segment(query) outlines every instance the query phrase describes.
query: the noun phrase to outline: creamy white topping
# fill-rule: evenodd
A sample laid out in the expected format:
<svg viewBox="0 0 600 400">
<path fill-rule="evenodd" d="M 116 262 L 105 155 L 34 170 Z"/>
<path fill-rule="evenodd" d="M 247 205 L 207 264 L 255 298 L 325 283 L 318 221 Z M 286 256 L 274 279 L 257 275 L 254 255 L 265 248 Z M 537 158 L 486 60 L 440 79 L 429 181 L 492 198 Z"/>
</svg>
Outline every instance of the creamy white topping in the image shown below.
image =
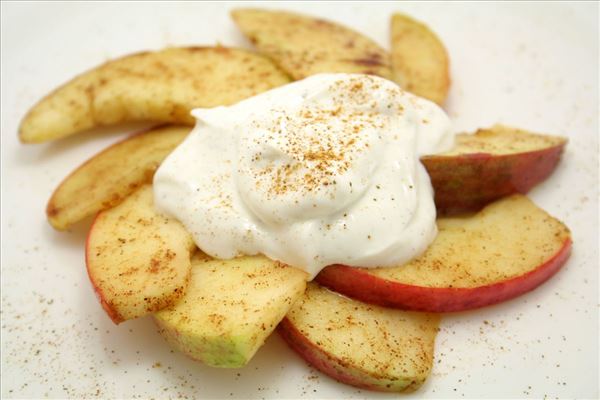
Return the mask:
<svg viewBox="0 0 600 400">
<path fill-rule="evenodd" d="M 454 144 L 448 117 L 437 105 L 401 90 L 395 83 L 377 77 L 353 74 L 319 74 L 272 90 L 227 107 L 193 110 L 198 123 L 189 136 L 163 163 L 154 176 L 155 203 L 158 209 L 180 220 L 192 234 L 198 247 L 213 257 L 224 259 L 261 253 L 268 257 L 305 270 L 313 277 L 325 266 L 333 264 L 366 267 L 398 266 L 423 252 L 436 235 L 435 208 L 430 180 L 418 156 L 448 150 Z"/>
</svg>

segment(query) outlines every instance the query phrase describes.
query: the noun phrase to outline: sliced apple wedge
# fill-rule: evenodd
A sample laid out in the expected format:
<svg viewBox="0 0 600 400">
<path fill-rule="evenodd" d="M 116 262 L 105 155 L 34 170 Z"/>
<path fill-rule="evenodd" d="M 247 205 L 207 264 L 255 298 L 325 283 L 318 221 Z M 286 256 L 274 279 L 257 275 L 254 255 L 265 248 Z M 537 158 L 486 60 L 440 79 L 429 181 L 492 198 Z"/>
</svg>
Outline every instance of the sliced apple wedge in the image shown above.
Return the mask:
<svg viewBox="0 0 600 400">
<path fill-rule="evenodd" d="M 237 25 L 261 53 L 273 59 L 276 63 L 296 80 L 318 73 L 331 72 L 361 73 L 377 75 L 390 79 L 391 75 L 389 55 L 372 40 L 353 30 L 332 22 L 289 12 L 255 9 L 236 9 L 231 14 Z"/>
<path fill-rule="evenodd" d="M 439 212 L 447 214 L 477 210 L 489 203 L 502 197 L 515 193 L 526 193 L 534 186 L 545 179 L 553 172 L 559 161 L 564 150 L 567 141 L 564 137 L 537 134 L 501 125 L 496 125 L 488 129 L 480 129 L 474 134 L 458 134 L 456 140 L 456 145 L 450 152 L 420 157 L 429 174 L 435 191 L 435 202 Z"/>
<path fill-rule="evenodd" d="M 230 260 L 215 260 L 201 255 L 193 258 L 191 280 L 186 295 L 176 304 L 155 314 L 154 318 L 158 325 L 160 333 L 172 346 L 193 358 L 203 362 L 210 366 L 232 368 L 243 366 L 249 361 L 294 303 L 304 292 L 308 276 L 305 272 L 271 260 L 263 256 L 243 257 Z"/>
<path fill-rule="evenodd" d="M 514 195 L 491 204 L 473 216 L 438 219 L 438 236 L 423 255 L 405 265 L 393 268 L 354 268 L 338 265 L 325 268 L 316 278 L 318 282 L 341 293 L 366 302 L 405 309 L 438 312 L 460 311 L 485 306 L 513 298 L 537 287 L 557 272 L 569 257 L 571 246 L 570 232 L 566 226 L 539 208 L 522 195 Z"/>
<path fill-rule="evenodd" d="M 439 37 L 424 24 L 419 22 L 408 16 L 401 14 L 393 14 L 391 21 L 391 61 L 393 78 L 403 89 L 442 105 L 446 99 L 450 84 L 449 69 L 449 59 L 445 48 Z"/>
<path fill-rule="evenodd" d="M 289 78 L 267 58 L 245 50 L 220 47 L 189 47 L 185 48 L 170 48 L 159 51 L 138 53 L 110 61 L 75 78 L 51 93 L 34 106 L 22 120 L 19 132 L 21 141 L 27 143 L 37 143 L 59 138 L 96 127 L 132 121 L 151 121 L 190 124 L 194 122 L 189 110 L 198 107 L 210 107 L 230 104 L 272 88 L 289 82 Z"/>
<path fill-rule="evenodd" d="M 398 392 L 415 390 L 421 386 L 428 376 L 432 366 L 435 339 L 439 324 L 439 315 L 396 310 L 367 304 L 334 293 L 312 282 L 303 297 L 294 306 L 279 326 L 278 331 L 288 344 L 315 368 L 343 383 L 371 390 Z"/>
<path fill-rule="evenodd" d="M 190 127 L 176 126 L 166 126 L 157 128 L 137 134 L 109 147 L 86 162 L 69 175 L 57 188 L 48 202 L 46 211 L 49 222 L 55 228 L 59 230 L 67 229 L 73 224 L 87 217 L 105 209 L 115 206 L 143 184 L 150 183 L 155 171 L 163 160 L 190 132 Z"/>
<path fill-rule="evenodd" d="M 154 210 L 152 189 L 150 185 L 144 185 L 119 205 L 98 214 L 90 230 L 86 245 L 86 260 L 88 275 L 104 309 L 115 323 L 149 314 L 171 305 L 184 295 L 191 271 L 190 256 L 195 246 L 191 236 L 179 222 L 159 214 Z"/>
</svg>

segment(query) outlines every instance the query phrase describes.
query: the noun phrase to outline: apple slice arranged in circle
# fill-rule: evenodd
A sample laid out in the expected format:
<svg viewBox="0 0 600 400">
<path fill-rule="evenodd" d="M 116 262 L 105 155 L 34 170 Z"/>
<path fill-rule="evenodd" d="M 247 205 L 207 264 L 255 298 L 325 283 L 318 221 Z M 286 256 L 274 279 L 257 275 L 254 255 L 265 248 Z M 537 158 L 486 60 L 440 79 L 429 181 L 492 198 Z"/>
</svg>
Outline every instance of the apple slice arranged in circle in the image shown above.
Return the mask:
<svg viewBox="0 0 600 400">
<path fill-rule="evenodd" d="M 294 79 L 298 80 L 317 73 L 359 73 L 376 75 L 391 79 L 390 55 L 371 39 L 358 32 L 337 23 L 309 16 L 291 12 L 249 8 L 242 8 L 231 11 L 232 19 L 260 52 L 273 60 Z"/>
<path fill-rule="evenodd" d="M 327 267 L 315 278 L 319 283 L 345 295 L 370 303 L 405 309 L 438 312 L 459 311 L 476 308 L 504 301 L 536 288 L 559 270 L 570 254 L 571 244 L 570 232 L 566 226 L 539 208 L 522 195 L 513 195 L 489 205 L 478 213 L 470 216 L 438 219 L 438 236 L 423 255 L 402 266 L 391 268 L 355 268 L 339 265 Z"/>
<path fill-rule="evenodd" d="M 404 14 L 393 14 L 391 21 L 391 58 L 393 78 L 403 89 L 442 105 L 446 99 L 450 84 L 449 69 L 449 60 L 447 52 L 443 44 L 436 34 L 426 25 Z"/>
<path fill-rule="evenodd" d="M 417 390 L 429 375 L 432 365 L 435 339 L 439 324 L 440 315 L 397 310 L 363 303 L 332 292 L 314 283 L 310 283 L 304 296 L 294 306 L 279 325 L 278 332 L 290 346 L 315 368 L 343 383 L 371 390 L 397 392 Z"/>
<path fill-rule="evenodd" d="M 152 186 L 144 185 L 118 206 L 102 212 L 98 214 L 89 232 L 86 245 L 86 264 L 89 277 L 104 309 L 115 323 L 149 314 L 171 305 L 183 296 L 189 280 L 191 268 L 190 257 L 195 245 L 191 236 L 178 221 L 159 214 L 154 210 Z"/>
<path fill-rule="evenodd" d="M 155 314 L 154 318 L 160 328 L 159 332 L 173 347 L 193 358 L 213 367 L 235 368 L 243 366 L 249 361 L 293 305 L 304 293 L 308 276 L 305 272 L 261 256 L 243 257 L 227 260 L 212 259 L 199 252 L 192 260 L 192 268 L 191 279 L 185 296 L 174 305 Z"/>
<path fill-rule="evenodd" d="M 129 137 L 107 148 L 90 159 L 70 174 L 56 189 L 48 202 L 46 211 L 49 223 L 56 229 L 63 230 L 68 228 L 75 223 L 102 210 L 115 206 L 142 185 L 151 182 L 155 171 L 163 160 L 191 131 L 191 127 L 181 126 L 166 126 L 152 129 Z"/>
<path fill-rule="evenodd" d="M 525 193 L 552 173 L 559 161 L 567 141 L 564 137 L 537 134 L 501 125 L 496 125 L 488 129 L 480 129 L 474 134 L 457 134 L 455 147 L 448 152 L 434 155 L 422 156 L 421 160 L 430 176 L 435 192 L 435 201 L 438 211 L 447 214 L 477 210 L 491 202 L 514 193 Z"/>
<path fill-rule="evenodd" d="M 231 104 L 289 82 L 289 77 L 265 57 L 246 50 L 218 47 L 194 47 L 168 48 L 158 51 L 137 53 L 109 61 L 78 76 L 52 92 L 37 103 L 22 120 L 19 130 L 20 140 L 25 143 L 39 143 L 64 137 L 93 128 L 133 121 L 169 122 L 179 124 L 194 124 L 194 119 L 190 114 L 191 109 L 199 107 L 212 107 Z"/>
</svg>

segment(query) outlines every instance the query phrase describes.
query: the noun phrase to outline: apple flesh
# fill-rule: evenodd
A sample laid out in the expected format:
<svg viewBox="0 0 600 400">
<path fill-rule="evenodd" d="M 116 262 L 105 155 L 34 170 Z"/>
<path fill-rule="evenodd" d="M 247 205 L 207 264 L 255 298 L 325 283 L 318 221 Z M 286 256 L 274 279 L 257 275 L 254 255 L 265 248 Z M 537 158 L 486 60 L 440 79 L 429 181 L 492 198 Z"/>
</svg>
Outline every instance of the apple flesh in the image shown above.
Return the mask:
<svg viewBox="0 0 600 400">
<path fill-rule="evenodd" d="M 397 308 L 434 312 L 444 312 L 468 310 L 504 301 L 534 289 L 555 274 L 569 257 L 571 246 L 570 232 L 566 226 L 537 207 L 523 195 L 513 195 L 489 205 L 474 216 L 438 218 L 439 234 L 423 255 L 402 266 L 390 268 L 355 268 L 339 265 L 326 267 L 316 278 L 319 283 L 345 295 L 370 303 Z"/>
<path fill-rule="evenodd" d="M 391 23 L 391 60 L 393 79 L 404 89 L 419 96 L 430 100 L 440 105 L 444 103 L 450 86 L 449 61 L 447 52 L 443 44 L 436 34 L 426 25 L 406 15 L 397 13 L 392 16 Z"/>
<path fill-rule="evenodd" d="M 195 245 L 191 236 L 178 221 L 159 214 L 154 210 L 152 189 L 150 185 L 144 185 L 116 207 L 99 213 L 89 232 L 86 245 L 86 264 L 89 277 L 102 306 L 115 323 L 153 313 L 172 304 L 184 295 L 189 280 L 191 268 L 190 257 Z"/>
<path fill-rule="evenodd" d="M 278 327 L 278 331 L 285 341 L 300 355 L 315 368 L 341 382 L 364 389 L 395 392 L 412 391 L 420 387 L 429 375 L 432 366 L 434 350 L 434 343 L 439 324 L 439 315 L 404 311 L 367 304 L 336 294 L 314 283 L 310 283 L 305 294 L 294 306 Z"/>
<path fill-rule="evenodd" d="M 56 229 L 65 230 L 75 223 L 101 211 L 117 205 L 143 184 L 150 183 L 156 169 L 164 159 L 190 132 L 191 127 L 175 126 L 167 126 L 152 129 L 132 136 L 109 147 L 96 155 L 70 174 L 58 187 L 54 192 L 48 203 L 46 211 L 49 223 Z"/>
<path fill-rule="evenodd" d="M 271 59 L 296 81 L 318 73 L 355 73 L 375 75 L 390 79 L 391 75 L 389 54 L 375 42 L 361 33 L 334 22 L 306 15 L 279 10 L 270 10 L 254 8 L 242 8 L 231 11 L 231 17 L 242 32 L 256 47 L 258 51 Z"/>
<path fill-rule="evenodd" d="M 42 98 L 24 117 L 19 128 L 19 138 L 24 143 L 39 143 L 57 139 L 98 127 L 141 121 L 193 125 L 195 120 L 189 111 L 198 107 L 207 108 L 232 104 L 278 86 L 289 83 L 289 77 L 267 58 L 249 51 L 221 46 L 209 47 L 169 47 L 162 50 L 141 52 L 111 60 L 79 75 Z"/>
<path fill-rule="evenodd" d="M 195 359 L 215 367 L 233 368 L 245 365 L 252 357 L 292 306 L 304 293 L 308 276 L 305 272 L 269 259 L 263 256 L 243 257 L 227 260 L 217 260 L 208 258 L 201 253 L 192 260 L 192 270 L 191 279 L 185 296 L 172 306 L 162 310 L 154 315 L 160 333 L 173 347 Z"/>
<path fill-rule="evenodd" d="M 562 137 L 536 134 L 500 125 L 496 125 L 491 128 L 478 130 L 475 134 L 458 134 L 456 140 L 456 146 L 449 152 L 421 157 L 421 161 L 429 173 L 435 193 L 435 203 L 439 213 L 452 214 L 468 211 L 476 211 L 491 202 L 511 194 L 528 192 L 531 188 L 545 179 L 552 173 L 559 161 L 567 141 Z"/>
</svg>

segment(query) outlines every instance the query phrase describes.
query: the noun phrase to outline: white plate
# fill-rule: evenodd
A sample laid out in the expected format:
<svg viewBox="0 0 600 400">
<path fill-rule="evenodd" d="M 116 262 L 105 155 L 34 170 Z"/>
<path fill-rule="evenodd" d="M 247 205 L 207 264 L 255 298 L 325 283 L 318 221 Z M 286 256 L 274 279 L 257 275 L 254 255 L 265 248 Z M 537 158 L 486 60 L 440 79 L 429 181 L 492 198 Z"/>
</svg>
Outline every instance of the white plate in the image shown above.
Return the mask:
<svg viewBox="0 0 600 400">
<path fill-rule="evenodd" d="M 398 397 L 343 386 L 310 368 L 274 335 L 248 366 L 238 370 L 211 369 L 170 350 L 148 318 L 114 326 L 101 309 L 88 282 L 83 261 L 86 223 L 67 233 L 54 232 L 45 221 L 44 207 L 53 189 L 74 167 L 133 127 L 115 129 L 109 134 L 86 134 L 42 145 L 21 145 L 16 138 L 19 120 L 34 102 L 61 83 L 107 59 L 133 52 L 173 45 L 205 44 L 248 45 L 227 15 L 232 3 L 77 3 L 2 3 L 2 397 L 151 397 L 302 398 Z M 570 141 L 563 159 L 553 176 L 530 193 L 535 202 L 568 224 L 573 231 L 574 251 L 568 263 L 556 277 L 533 292 L 500 305 L 445 317 L 437 340 L 435 366 L 427 383 L 415 394 L 406 397 L 444 398 L 597 397 L 598 393 L 598 72 L 597 3 L 284 3 L 261 6 L 292 9 L 336 20 L 363 32 L 387 48 L 390 13 L 402 10 L 428 23 L 446 43 L 451 58 L 453 83 L 447 108 L 458 130 L 470 130 L 500 122 L 536 131 L 566 135 Z"/>
</svg>

